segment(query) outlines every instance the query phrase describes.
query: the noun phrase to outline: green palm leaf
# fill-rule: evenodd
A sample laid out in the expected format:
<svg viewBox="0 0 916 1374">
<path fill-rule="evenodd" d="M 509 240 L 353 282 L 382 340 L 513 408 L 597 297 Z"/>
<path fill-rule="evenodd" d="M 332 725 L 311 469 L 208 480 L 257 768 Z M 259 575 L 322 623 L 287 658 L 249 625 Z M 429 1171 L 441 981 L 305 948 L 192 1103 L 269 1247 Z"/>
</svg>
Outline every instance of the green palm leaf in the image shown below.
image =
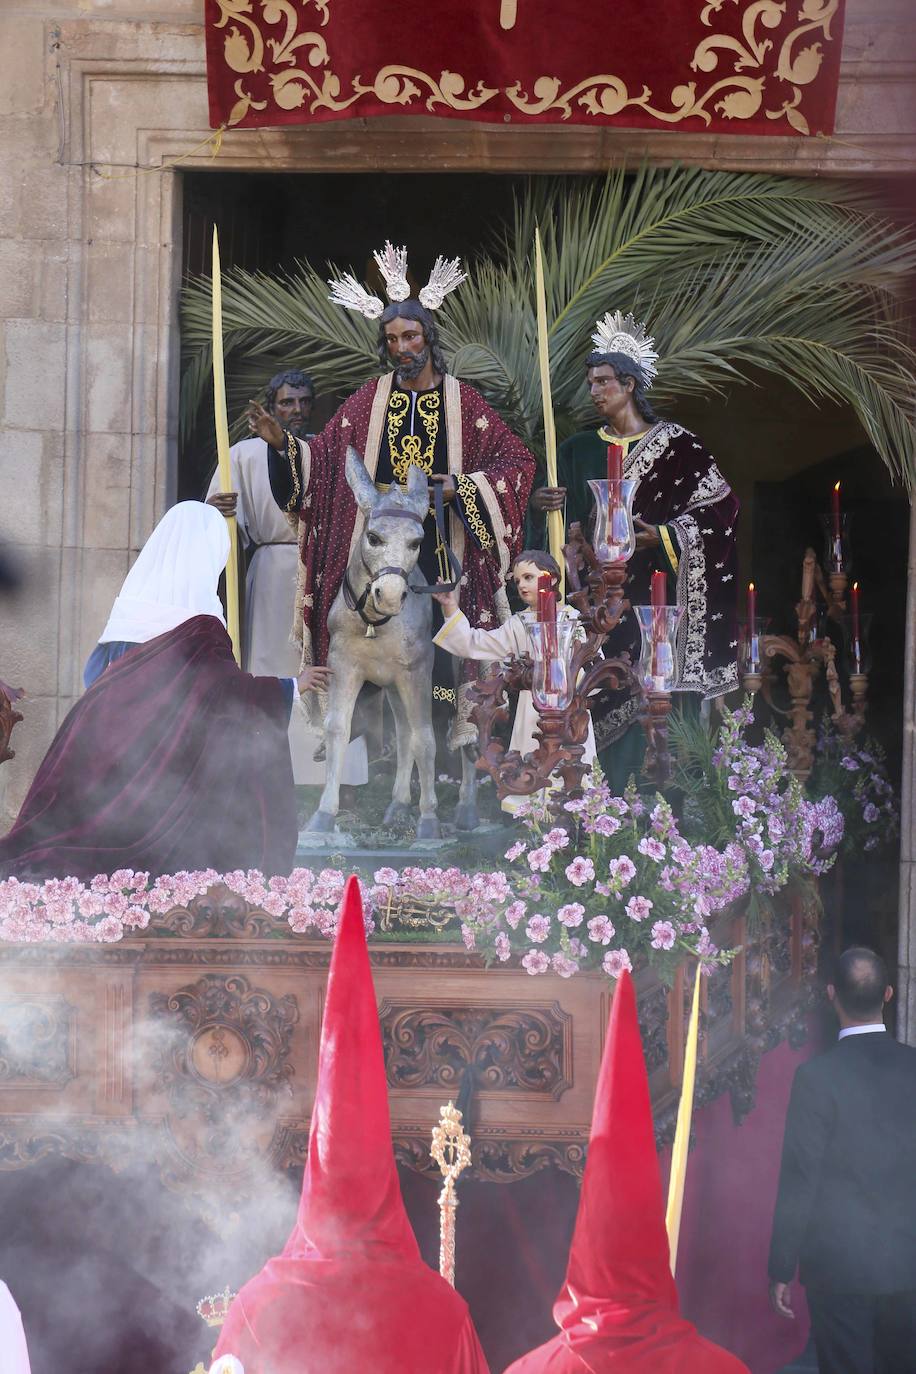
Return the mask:
<svg viewBox="0 0 916 1374">
<path fill-rule="evenodd" d="M 533 180 L 518 198 L 511 221 L 495 229 L 492 246 L 439 313 L 443 345 L 453 370 L 478 388 L 536 453 L 543 444 L 532 255 L 535 224 L 543 240 L 554 405 L 560 437 L 587 422 L 591 413 L 583 369 L 596 319 L 610 308 L 632 311 L 649 322 L 661 357 L 654 395 L 669 406 L 685 395 L 726 389 L 769 372 L 786 378 L 810 401 L 848 404 L 892 473 L 912 488 L 916 479 L 911 411 L 916 358 L 908 343 L 899 303 L 916 260 L 916 239 L 878 213 L 865 191 L 845 184 L 699 169 L 644 167 L 635 172 L 614 171 L 603 181 L 569 178 Z M 290 274 L 227 273 L 222 287 L 230 406 L 239 407 L 281 360 L 301 362 L 324 388 L 347 392 L 378 371 L 375 324 L 330 304 L 324 277 L 303 262 Z M 189 434 L 210 384 L 210 282 L 189 281 L 182 296 L 183 349 L 182 433 Z"/>
</svg>

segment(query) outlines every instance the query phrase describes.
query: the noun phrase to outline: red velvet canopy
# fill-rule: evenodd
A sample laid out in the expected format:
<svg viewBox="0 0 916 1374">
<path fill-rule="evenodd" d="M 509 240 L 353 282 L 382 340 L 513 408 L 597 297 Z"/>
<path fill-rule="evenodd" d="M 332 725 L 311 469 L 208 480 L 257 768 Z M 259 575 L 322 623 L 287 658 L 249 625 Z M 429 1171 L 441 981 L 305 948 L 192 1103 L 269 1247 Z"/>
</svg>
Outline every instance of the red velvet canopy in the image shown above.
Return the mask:
<svg viewBox="0 0 916 1374">
<path fill-rule="evenodd" d="M 352 1374 L 363 1369 L 378 1374 L 487 1374 L 487 1366 L 463 1298 L 422 1261 L 402 1200 L 393 1153 L 382 1042 L 357 880 L 349 878 L 329 976 L 308 1152 L 297 1222 L 281 1255 L 272 1259 L 239 1293 L 223 1326 L 216 1353 L 236 1355 L 248 1374 Z"/>
<path fill-rule="evenodd" d="M 562 5 L 533 0 L 444 0 L 408 7 L 384 0 L 205 1 L 208 87 L 211 125 L 271 126 L 395 114 L 429 114 L 505 124 L 558 123 L 777 135 L 828 133 L 833 129 L 842 37 L 843 0 L 821 0 L 800 6 L 775 0 L 667 0 L 662 10 L 644 0 L 618 0 L 614 5 L 565 0 Z"/>
</svg>

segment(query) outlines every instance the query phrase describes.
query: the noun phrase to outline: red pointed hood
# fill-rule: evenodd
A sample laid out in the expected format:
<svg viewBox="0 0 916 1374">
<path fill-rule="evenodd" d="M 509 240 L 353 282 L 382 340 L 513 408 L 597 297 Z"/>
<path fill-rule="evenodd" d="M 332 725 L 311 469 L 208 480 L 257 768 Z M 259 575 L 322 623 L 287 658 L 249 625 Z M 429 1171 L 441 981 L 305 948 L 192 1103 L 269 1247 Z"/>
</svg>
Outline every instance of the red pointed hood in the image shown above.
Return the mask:
<svg viewBox="0 0 916 1374">
<path fill-rule="evenodd" d="M 632 979 L 625 971 L 618 980 L 598 1079 L 587 1160 L 565 1282 L 552 1311 L 561 1334 L 513 1364 L 505 1374 L 665 1374 L 749 1374 L 742 1361 L 704 1339 L 679 1315 L 677 1293 L 671 1272 L 648 1083 Z"/>
<path fill-rule="evenodd" d="M 244 1286 L 231 1307 L 215 1352 L 239 1357 L 247 1374 L 300 1374 L 313 1369 L 336 1374 L 371 1368 L 375 1374 L 487 1374 L 487 1367 L 463 1299 L 422 1259 L 402 1201 L 392 1146 L 382 1040 L 367 947 L 358 881 L 349 877 L 328 979 L 307 1160 L 296 1224 L 284 1250 Z"/>
<path fill-rule="evenodd" d="M 383 1248 L 406 1259 L 419 1260 L 419 1250 L 402 1202 L 392 1146 L 386 1075 L 380 1027 L 364 926 L 359 881 L 352 875 L 347 882 L 328 981 L 320 1044 L 318 1078 L 312 1116 L 308 1152 L 297 1221 L 283 1255 L 333 1257 Z"/>
<path fill-rule="evenodd" d="M 676 1313 L 679 1301 L 671 1272 L 649 1090 L 632 977 L 625 971 L 617 982 L 597 1086 L 587 1159 L 564 1289 L 554 1310 L 558 1323 L 564 1324 L 559 1309 L 578 1300 L 613 1298 L 631 1303 L 658 1303 Z"/>
</svg>

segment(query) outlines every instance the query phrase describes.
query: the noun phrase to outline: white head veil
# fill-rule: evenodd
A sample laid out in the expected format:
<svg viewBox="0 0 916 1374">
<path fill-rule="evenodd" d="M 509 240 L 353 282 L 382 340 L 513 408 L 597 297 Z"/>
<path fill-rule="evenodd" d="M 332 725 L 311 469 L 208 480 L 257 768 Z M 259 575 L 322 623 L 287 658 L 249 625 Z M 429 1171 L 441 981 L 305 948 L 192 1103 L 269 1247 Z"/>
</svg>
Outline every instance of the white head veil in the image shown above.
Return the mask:
<svg viewBox="0 0 916 1374">
<path fill-rule="evenodd" d="M 0 1280 L 0 1374 L 30 1374 L 30 1366 L 25 1337 L 20 1313 L 5 1283 Z"/>
<path fill-rule="evenodd" d="M 144 643 L 199 615 L 213 615 L 226 625 L 217 591 L 218 579 L 228 559 L 230 543 L 225 518 L 214 507 L 195 501 L 185 501 L 168 510 L 143 547 L 122 586 L 99 642 Z"/>
</svg>

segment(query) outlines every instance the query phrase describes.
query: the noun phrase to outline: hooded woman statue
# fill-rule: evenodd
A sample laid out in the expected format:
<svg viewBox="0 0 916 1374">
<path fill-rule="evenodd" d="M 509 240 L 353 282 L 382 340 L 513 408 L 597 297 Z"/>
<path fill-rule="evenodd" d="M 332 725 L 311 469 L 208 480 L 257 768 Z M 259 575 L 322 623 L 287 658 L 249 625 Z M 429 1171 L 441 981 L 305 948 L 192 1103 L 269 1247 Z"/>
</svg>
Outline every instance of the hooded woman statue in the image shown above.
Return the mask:
<svg viewBox="0 0 916 1374">
<path fill-rule="evenodd" d="M 84 676 L 88 690 L 65 718 L 41 765 L 10 833 L 0 841 L 0 878 L 90 877 L 126 869 L 157 875 L 186 870 L 256 868 L 268 874 L 288 873 L 295 854 L 297 824 L 287 727 L 295 693 L 316 686 L 316 670 L 307 670 L 299 680 L 252 676 L 238 670 L 216 589 L 230 549 L 225 520 L 214 507 L 186 501 L 170 509 L 156 527 L 126 578 Z"/>
</svg>

